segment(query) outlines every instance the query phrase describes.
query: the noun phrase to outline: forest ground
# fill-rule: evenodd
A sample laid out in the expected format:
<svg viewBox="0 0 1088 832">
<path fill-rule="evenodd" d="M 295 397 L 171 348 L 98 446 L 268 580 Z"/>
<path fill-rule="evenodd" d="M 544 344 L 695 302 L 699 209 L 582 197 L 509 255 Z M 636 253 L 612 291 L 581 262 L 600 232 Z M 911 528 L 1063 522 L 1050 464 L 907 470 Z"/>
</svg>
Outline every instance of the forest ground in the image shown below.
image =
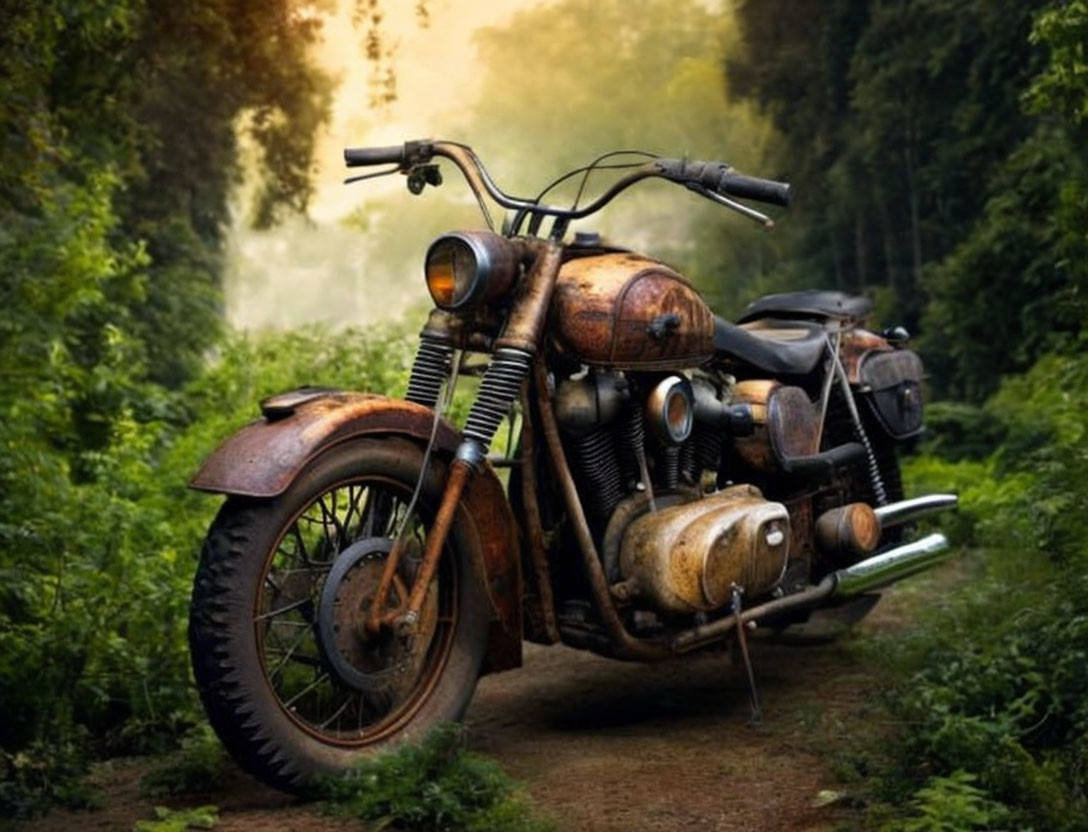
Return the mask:
<svg viewBox="0 0 1088 832">
<path fill-rule="evenodd" d="M 482 678 L 467 716 L 470 747 L 495 759 L 526 787 L 540 812 L 554 821 L 559 832 L 661 832 L 680 829 L 813 832 L 830 829 L 847 817 L 849 794 L 820 807 L 820 792 L 844 789 L 835 772 L 864 734 L 868 741 L 888 717 L 877 698 L 887 680 L 862 652 L 851 647 L 850 636 L 845 641 L 797 644 L 756 640 L 752 654 L 763 704 L 764 724 L 752 726 L 743 666 L 732 662 L 730 651 L 717 650 L 658 665 L 624 663 L 561 647 L 527 645 L 523 669 Z M 140 795 L 139 780 L 155 761 L 130 759 L 112 761 L 97 768 L 93 780 L 103 792 L 105 807 L 89 813 L 55 812 L 41 820 L 14 825 L 19 832 L 130 830 L 136 820 L 150 818 L 153 805 L 183 808 L 215 803 L 221 810 L 216 832 L 316 832 L 349 828 L 351 822 L 323 815 L 320 808 L 268 789 L 234 769 L 215 792 L 158 799 Z M 856 629 L 859 634 L 893 632 L 905 624 L 905 600 L 891 592 Z"/>
</svg>

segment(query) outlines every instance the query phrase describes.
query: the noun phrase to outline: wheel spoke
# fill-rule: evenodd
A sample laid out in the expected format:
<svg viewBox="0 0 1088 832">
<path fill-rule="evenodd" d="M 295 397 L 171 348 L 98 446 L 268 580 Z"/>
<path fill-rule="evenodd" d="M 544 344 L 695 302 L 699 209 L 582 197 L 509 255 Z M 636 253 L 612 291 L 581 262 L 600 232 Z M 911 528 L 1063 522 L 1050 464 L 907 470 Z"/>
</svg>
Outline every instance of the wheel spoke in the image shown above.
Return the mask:
<svg viewBox="0 0 1088 832">
<path fill-rule="evenodd" d="M 305 629 L 300 631 L 275 668 L 269 672 L 269 680 L 273 679 L 285 667 L 287 662 L 291 659 L 295 652 L 309 634 L 309 630 Z"/>
<path fill-rule="evenodd" d="M 336 589 L 337 604 L 324 610 L 318 609 L 327 575 L 337 557 L 359 541 L 404 533 L 411 553 L 396 574 L 386 613 L 404 605 L 428 526 L 422 510 L 406 518 L 411 487 L 381 475 L 336 483 L 314 495 L 285 530 L 261 580 L 262 612 L 254 616 L 266 678 L 281 707 L 310 731 L 322 736 L 366 743 L 371 734 L 398 719 L 420 694 L 450 642 L 454 599 L 447 560 L 436 580 L 437 593 L 428 593 L 428 616 L 435 630 L 411 657 L 393 643 L 361 630 L 349 637 L 375 590 L 384 550 L 375 551 L 369 567 L 352 566 L 339 577 L 342 587 Z M 338 666 L 342 660 L 374 681 L 364 692 L 346 683 Z M 327 645 L 319 637 L 317 625 L 323 615 L 339 634 Z M 403 666 L 400 673 L 391 672 L 395 666 Z"/>
<path fill-rule="evenodd" d="M 333 721 L 338 719 L 343 713 L 351 702 L 351 698 L 349 697 L 344 700 L 342 705 L 337 709 L 335 713 L 324 722 L 319 725 L 319 729 L 323 730 L 329 726 Z"/>
<path fill-rule="evenodd" d="M 324 496 L 318 498 L 317 502 L 322 515 L 322 524 L 325 537 L 336 554 L 342 551 L 346 536 L 343 528 L 336 516 L 336 489 L 331 492 L 332 498 L 332 507 L 331 511 L 326 505 Z M 330 539 L 328 529 L 330 525 L 336 530 L 336 539 L 335 543 Z"/>
<path fill-rule="evenodd" d="M 314 680 L 288 700 L 283 702 L 283 706 L 289 709 L 294 703 L 313 690 L 324 681 L 330 678 L 328 673 L 323 670 Z"/>
<path fill-rule="evenodd" d="M 312 599 L 306 597 L 288 604 L 281 608 L 264 613 L 255 617 L 255 621 L 265 620 L 300 608 L 308 604 L 312 604 Z"/>
<path fill-rule="evenodd" d="M 291 531 L 296 541 L 297 545 L 295 555 L 300 558 L 305 565 L 309 567 L 313 565 L 308 555 L 298 524 L 294 523 L 292 526 Z"/>
</svg>

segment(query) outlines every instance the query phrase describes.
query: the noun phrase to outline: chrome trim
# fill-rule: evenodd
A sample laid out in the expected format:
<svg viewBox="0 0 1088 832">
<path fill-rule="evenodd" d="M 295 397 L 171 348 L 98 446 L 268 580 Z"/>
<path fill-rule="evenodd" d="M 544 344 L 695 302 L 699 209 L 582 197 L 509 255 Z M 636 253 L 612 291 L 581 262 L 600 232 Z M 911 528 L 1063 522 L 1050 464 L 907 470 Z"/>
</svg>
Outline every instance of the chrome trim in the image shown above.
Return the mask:
<svg viewBox="0 0 1088 832">
<path fill-rule="evenodd" d="M 910 522 L 933 513 L 952 509 L 958 506 L 958 496 L 954 494 L 931 494 L 873 508 L 883 529 Z"/>
<path fill-rule="evenodd" d="M 946 559 L 951 554 L 947 538 L 942 533 L 933 533 L 919 540 L 899 546 L 834 573 L 835 579 L 834 597 L 849 597 L 881 587 L 929 568 Z"/>
</svg>

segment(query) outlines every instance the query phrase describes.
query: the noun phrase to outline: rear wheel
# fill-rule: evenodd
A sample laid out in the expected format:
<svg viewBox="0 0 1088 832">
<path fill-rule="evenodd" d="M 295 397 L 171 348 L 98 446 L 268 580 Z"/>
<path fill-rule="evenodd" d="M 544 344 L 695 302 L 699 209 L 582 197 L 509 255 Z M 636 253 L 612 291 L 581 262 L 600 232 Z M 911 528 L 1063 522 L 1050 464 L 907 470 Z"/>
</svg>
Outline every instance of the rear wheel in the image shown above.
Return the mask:
<svg viewBox="0 0 1088 832">
<path fill-rule="evenodd" d="M 488 608 L 471 557 L 475 531 L 465 522 L 455 522 L 434 579 L 426 594 L 415 637 L 405 641 L 389 625 L 372 632 L 365 624 L 395 535 L 402 527 L 407 539 L 383 614 L 405 605 L 445 479 L 445 468 L 434 460 L 425 475 L 415 518 L 404 519 L 423 465 L 423 450 L 405 439 L 359 439 L 333 447 L 311 462 L 284 494 L 270 501 L 229 497 L 208 532 L 194 585 L 189 634 L 194 673 L 209 719 L 227 748 L 243 767 L 273 787 L 302 791 L 315 775 L 341 773 L 364 756 L 419 737 L 437 723 L 459 719 L 471 698 L 486 645 Z"/>
</svg>

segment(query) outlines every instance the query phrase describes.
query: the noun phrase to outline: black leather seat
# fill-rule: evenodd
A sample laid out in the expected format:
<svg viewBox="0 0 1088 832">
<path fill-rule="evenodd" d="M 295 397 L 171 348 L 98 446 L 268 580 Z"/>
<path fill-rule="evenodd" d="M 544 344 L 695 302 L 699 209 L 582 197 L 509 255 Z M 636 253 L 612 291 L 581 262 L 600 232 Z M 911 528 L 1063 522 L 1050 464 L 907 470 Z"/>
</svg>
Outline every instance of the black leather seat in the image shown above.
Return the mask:
<svg viewBox="0 0 1088 832">
<path fill-rule="evenodd" d="M 799 321 L 761 320 L 743 327 L 715 316 L 714 345 L 716 355 L 737 360 L 774 375 L 803 375 L 813 371 L 823 355 L 826 347 L 826 331 L 820 326 Z"/>
<path fill-rule="evenodd" d="M 805 317 L 845 320 L 862 320 L 872 311 L 872 301 L 866 297 L 846 294 L 838 291 L 827 291 L 811 290 L 768 295 L 749 304 L 739 323 L 743 323 L 771 316 L 792 318 Z"/>
</svg>

